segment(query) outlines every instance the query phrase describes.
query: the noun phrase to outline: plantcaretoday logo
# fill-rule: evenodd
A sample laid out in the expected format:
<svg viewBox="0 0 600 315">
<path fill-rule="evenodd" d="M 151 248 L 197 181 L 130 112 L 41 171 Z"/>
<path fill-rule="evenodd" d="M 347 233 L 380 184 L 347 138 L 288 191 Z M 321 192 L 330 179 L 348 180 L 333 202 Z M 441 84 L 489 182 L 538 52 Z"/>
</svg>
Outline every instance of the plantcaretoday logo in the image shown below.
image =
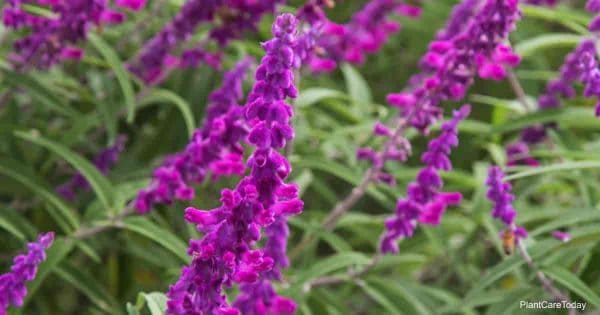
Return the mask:
<svg viewBox="0 0 600 315">
<path fill-rule="evenodd" d="M 558 301 L 550 301 L 546 300 L 540 301 L 527 301 L 521 300 L 519 303 L 519 308 L 522 309 L 575 309 L 585 311 L 588 302 L 580 302 Z"/>
</svg>

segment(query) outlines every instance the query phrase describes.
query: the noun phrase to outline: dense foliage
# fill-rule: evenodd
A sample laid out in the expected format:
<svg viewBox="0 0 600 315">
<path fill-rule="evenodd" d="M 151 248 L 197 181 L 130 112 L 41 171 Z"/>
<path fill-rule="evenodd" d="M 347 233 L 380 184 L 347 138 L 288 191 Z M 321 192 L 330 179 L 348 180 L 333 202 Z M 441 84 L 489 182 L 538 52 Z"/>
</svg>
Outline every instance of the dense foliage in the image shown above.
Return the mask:
<svg viewBox="0 0 600 315">
<path fill-rule="evenodd" d="M 600 111 L 600 76 L 599 61 L 600 1 L 434 0 L 309 1 L 260 0 L 6 0 L 2 5 L 0 45 L 0 314 L 185 314 L 189 315 L 388 314 L 595 314 L 600 308 Z M 558 302 L 562 309 L 524 306 L 522 302 Z"/>
</svg>

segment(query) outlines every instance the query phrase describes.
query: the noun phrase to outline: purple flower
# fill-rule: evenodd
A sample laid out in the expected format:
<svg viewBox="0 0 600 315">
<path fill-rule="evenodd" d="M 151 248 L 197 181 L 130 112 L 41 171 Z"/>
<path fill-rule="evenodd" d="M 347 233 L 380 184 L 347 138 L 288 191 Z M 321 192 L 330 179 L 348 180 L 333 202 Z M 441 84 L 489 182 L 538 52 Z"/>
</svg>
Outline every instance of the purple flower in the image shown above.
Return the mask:
<svg viewBox="0 0 600 315">
<path fill-rule="evenodd" d="M 11 268 L 10 272 L 0 275 L 0 314 L 6 314 L 7 308 L 11 305 L 17 307 L 21 307 L 27 293 L 26 282 L 32 281 L 35 277 L 40 263 L 46 259 L 46 250 L 52 243 L 54 239 L 54 232 L 50 232 L 43 234 L 39 234 L 37 242 L 32 242 L 27 244 L 27 253 L 16 256 L 13 260 L 13 264 Z"/>
<path fill-rule="evenodd" d="M 310 58 L 309 65 L 314 72 L 332 71 L 338 62 L 344 61 L 356 64 L 362 64 L 367 54 L 372 54 L 378 51 L 393 33 L 399 31 L 400 25 L 396 22 L 388 18 L 392 13 L 396 13 L 407 16 L 416 17 L 420 15 L 420 8 L 396 2 L 392 0 L 371 0 L 358 12 L 354 15 L 348 24 L 338 24 L 327 20 L 325 16 L 320 9 L 323 3 L 312 1 L 300 10 L 300 18 L 304 18 L 313 25 L 322 25 L 321 33 L 316 40 L 317 50 L 319 54 Z"/>
<path fill-rule="evenodd" d="M 94 159 L 94 164 L 99 171 L 104 175 L 107 175 L 113 166 L 117 163 L 120 154 L 124 149 L 127 137 L 123 135 L 117 137 L 113 145 L 110 146 L 101 151 Z M 56 191 L 64 198 L 68 200 L 74 200 L 76 197 L 77 191 L 81 189 L 86 191 L 90 189 L 90 185 L 83 175 L 78 173 L 68 181 L 57 187 Z"/>
<path fill-rule="evenodd" d="M 555 6 L 558 2 L 558 0 L 524 0 L 525 3 L 534 5 L 545 6 Z"/>
<path fill-rule="evenodd" d="M 492 217 L 500 220 L 508 227 L 503 233 L 513 232 L 518 241 L 518 239 L 527 237 L 527 232 L 523 227 L 519 227 L 515 224 L 515 220 L 517 213 L 513 206 L 514 196 L 512 193 L 512 187 L 510 183 L 504 181 L 504 174 L 498 165 L 489 168 L 486 184 L 488 188 L 486 196 L 493 204 Z"/>
<path fill-rule="evenodd" d="M 40 69 L 46 69 L 64 59 L 81 59 L 82 50 L 75 50 L 72 46 L 86 39 L 88 31 L 95 25 L 121 23 L 124 18 L 124 14 L 109 9 L 106 0 L 81 0 L 59 1 L 45 1 L 39 3 L 49 5 L 53 15 L 49 17 L 30 14 L 22 8 L 22 4 L 26 4 L 30 2 L 25 0 L 8 0 L 3 11 L 3 21 L 4 25 L 15 30 L 28 29 L 28 33 L 14 42 L 14 54 L 9 55 L 9 59 L 19 68 L 27 68 L 34 67 Z"/>
<path fill-rule="evenodd" d="M 453 168 L 448 157 L 452 148 L 458 145 L 457 127 L 460 122 L 467 117 L 470 112 L 470 105 L 465 105 L 453 113 L 453 118 L 442 125 L 442 130 L 439 136 L 429 142 L 427 151 L 422 154 L 421 158 L 425 166 L 418 174 L 415 182 L 410 183 L 407 188 L 407 197 L 398 200 L 395 215 L 385 221 L 386 232 L 381 237 L 380 250 L 385 253 L 398 253 L 397 239 L 412 236 L 418 223 L 434 225 L 438 225 L 448 205 L 458 205 L 462 199 L 462 195 L 457 192 L 444 193 L 439 191 L 443 186 L 443 181 L 439 174 L 440 170 L 448 171 Z"/>
<path fill-rule="evenodd" d="M 473 82 L 476 75 L 484 79 L 500 80 L 504 78 L 506 74 L 505 66 L 514 67 L 520 62 L 520 58 L 504 43 L 520 15 L 516 0 L 487 0 L 478 7 L 477 13 L 471 13 L 474 8 L 474 4 L 470 2 L 459 4 L 445 30 L 438 34 L 438 39 L 429 45 L 429 50 L 422 59 L 421 63 L 422 73 L 411 77 L 409 88 L 405 92 L 389 94 L 388 101 L 391 106 L 400 108 L 403 116 L 410 121 L 411 125 L 423 132 L 440 117 L 442 111 L 439 106 L 442 101 L 451 100 L 457 101 L 463 98 L 467 90 Z M 458 22 L 459 17 L 471 17 L 468 21 Z M 453 34 L 449 30 L 463 30 L 459 33 Z"/>
<path fill-rule="evenodd" d="M 525 142 L 514 142 L 516 143 L 509 144 L 506 148 L 506 152 L 508 160 L 507 163 L 508 166 L 522 165 L 531 166 L 539 166 L 539 161 L 530 156 L 529 152 L 529 148 Z"/>
<path fill-rule="evenodd" d="M 136 11 L 143 9 L 146 3 L 146 0 L 115 0 L 116 5 Z"/>
<path fill-rule="evenodd" d="M 281 14 L 276 20 L 272 29 L 274 38 L 262 44 L 266 53 L 256 71 L 256 82 L 248 98 L 244 111 L 245 117 L 251 127 L 247 141 L 256 147 L 247 162 L 250 172 L 233 190 L 223 189 L 221 196 L 222 206 L 208 211 L 191 208 L 186 209 L 186 220 L 197 225 L 198 229 L 205 233 L 203 239 L 190 241 L 189 253 L 193 256 L 191 265 L 183 269 L 179 280 L 169 288 L 167 314 L 239 314 L 240 310 L 247 314 L 293 314 L 296 305 L 290 300 L 276 295 L 269 281 L 279 278 L 279 269 L 288 265 L 284 250 L 288 233 L 285 217 L 301 213 L 304 204 L 298 197 L 298 186 L 284 182 L 291 170 L 290 163 L 275 150 L 284 147 L 286 142 L 293 138 L 293 131 L 290 121 L 292 109 L 285 101 L 287 97 L 297 97 L 293 73 L 295 55 L 296 35 L 296 18 L 290 14 Z M 222 290 L 223 286 L 230 286 L 234 283 L 242 284 L 240 298 L 231 308 Z M 260 238 L 262 226 L 266 228 L 269 237 L 265 249 L 253 249 Z"/>
<path fill-rule="evenodd" d="M 187 0 L 178 14 L 157 34 L 145 44 L 137 58 L 129 66 L 130 70 L 141 78 L 147 83 L 156 83 L 164 77 L 164 71 L 167 67 L 172 53 L 182 44 L 189 41 L 198 26 L 204 23 L 215 22 L 208 35 L 208 39 L 216 42 L 221 50 L 233 39 L 241 37 L 245 32 L 255 30 L 263 15 L 274 12 L 277 4 L 283 0 L 252 1 L 246 0 L 242 1 L 236 0 Z M 219 67 L 219 53 L 208 52 L 205 48 L 207 41 L 203 41 L 200 45 L 184 51 L 181 55 L 179 66 L 185 67 L 196 66 L 201 63 L 205 63 L 215 68 Z"/>
<path fill-rule="evenodd" d="M 237 104 L 243 97 L 242 84 L 248 69 L 252 63 L 252 59 L 246 57 L 224 75 L 222 86 L 210 94 L 209 99 L 210 103 L 206 111 L 204 126 L 195 131 L 190 142 L 184 150 L 169 157 L 154 171 L 152 181 L 148 187 L 140 191 L 135 201 L 135 206 L 139 213 L 145 213 L 149 211 L 157 204 L 171 204 L 175 199 L 184 200 L 192 200 L 195 194 L 192 184 L 202 182 L 210 171 L 214 180 L 222 176 L 243 175 L 245 168 L 243 161 L 243 148 L 240 144 L 247 134 L 247 127 L 243 115 L 243 109 Z"/>
<path fill-rule="evenodd" d="M 552 236 L 557 239 L 563 242 L 568 242 L 571 238 L 571 237 L 570 233 L 561 231 L 559 230 L 557 230 L 552 232 Z"/>
</svg>

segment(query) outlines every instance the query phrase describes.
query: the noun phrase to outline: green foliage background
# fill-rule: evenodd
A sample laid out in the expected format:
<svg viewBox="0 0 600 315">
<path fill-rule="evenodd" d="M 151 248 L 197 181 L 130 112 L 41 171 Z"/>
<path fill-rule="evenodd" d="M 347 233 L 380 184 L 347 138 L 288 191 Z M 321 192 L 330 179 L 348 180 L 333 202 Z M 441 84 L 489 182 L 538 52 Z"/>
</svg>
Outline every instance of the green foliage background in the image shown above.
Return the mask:
<svg viewBox="0 0 600 315">
<path fill-rule="evenodd" d="M 557 121 L 560 128 L 551 134 L 552 144 L 537 147 L 533 152 L 545 165 L 536 169 L 512 168 L 519 222 L 531 231 L 526 243 L 536 264 L 574 300 L 588 302 L 588 309 L 600 309 L 600 176 L 600 122 L 594 117 L 591 100 L 577 99 L 561 109 L 532 114 L 523 110 L 506 82 L 477 82 L 466 99 L 473 105 L 473 115 L 460 127 L 460 147 L 453 152 L 454 171 L 444 174 L 447 191 L 461 191 L 466 198 L 460 207 L 450 209 L 439 227 L 420 227 L 413 239 L 402 241 L 400 255 L 389 256 L 363 276 L 339 284 L 308 289 L 305 284 L 323 275 L 342 275 L 369 262 L 376 250 L 384 218 L 392 213 L 395 202 L 415 176 L 426 140 L 412 131 L 409 135 L 413 144 L 413 158 L 404 165 L 390 165 L 399 184 L 395 187 L 372 186 L 366 196 L 339 222 L 333 233 L 322 230 L 319 223 L 337 202 L 351 191 L 368 165 L 355 161 L 356 147 L 381 144 L 369 134 L 374 121 L 390 119 L 396 113 L 385 105 L 385 94 L 402 90 L 433 35 L 444 23 L 454 1 L 424 1 L 422 18 L 415 20 L 402 19 L 403 30 L 361 68 L 345 65 L 330 75 L 301 74 L 299 99 L 295 101 L 296 136 L 291 161 L 294 167 L 292 179 L 301 185 L 305 212 L 291 220 L 292 232 L 289 248 L 293 260 L 279 291 L 299 301 L 299 314 L 526 314 L 534 311 L 519 310 L 517 300 L 550 299 L 519 256 L 505 256 L 498 237 L 501 227 L 491 219 L 483 185 L 489 164 L 505 165 L 503 145 L 517 138 L 519 129 L 531 123 Z M 186 242 L 200 235 L 183 221 L 183 209 L 190 204 L 202 209 L 217 205 L 220 188 L 235 185 L 235 179 L 199 185 L 196 200 L 161 208 L 145 216 L 116 219 L 141 187 L 148 183 L 152 171 L 166 155 L 183 149 L 191 132 L 202 121 L 208 93 L 220 83 L 221 75 L 206 67 L 177 71 L 158 87 L 145 87 L 123 68 L 123 62 L 134 56 L 141 44 L 176 13 L 182 1 L 151 1 L 145 11 L 130 15 L 124 24 L 94 32 L 86 44 L 86 56 L 81 63 L 67 63 L 45 72 L 16 73 L 0 58 L 0 271 L 8 270 L 12 257 L 41 231 L 56 230 L 58 236 L 36 278 L 28 287 L 29 293 L 24 310 L 12 310 L 12 314 L 161 314 L 165 299 L 161 294 L 144 292 L 164 292 L 176 279 L 183 264 L 187 263 Z M 548 79 L 555 76 L 565 54 L 583 37 L 591 16 L 583 12 L 580 0 L 575 5 L 552 8 L 523 6 L 523 18 L 510 41 L 524 58 L 516 73 L 533 103 Z M 228 68 L 245 53 L 261 58 L 260 41 L 268 39 L 272 17 L 266 17 L 258 34 L 251 34 L 229 47 L 224 67 Z M 118 164 L 105 178 L 89 163 L 94 154 L 114 141 L 118 133 L 130 138 Z M 73 203 L 63 201 L 53 189 L 72 175 L 75 169 L 83 173 L 94 188 Z M 344 21 L 364 3 L 357 1 L 340 1 L 330 13 L 333 20 Z M 549 235 L 554 229 L 569 229 L 574 239 L 564 245 Z M 1 56 L 9 54 L 13 35 L 0 28 Z M 88 238 L 79 234 L 83 229 L 105 225 L 112 227 Z M 299 241 L 312 237 L 317 239 L 298 249 Z M 459 104 L 445 104 L 447 113 Z M 298 2 L 283 9 L 291 11 Z M 551 310 L 534 314 L 555 314 Z"/>
</svg>

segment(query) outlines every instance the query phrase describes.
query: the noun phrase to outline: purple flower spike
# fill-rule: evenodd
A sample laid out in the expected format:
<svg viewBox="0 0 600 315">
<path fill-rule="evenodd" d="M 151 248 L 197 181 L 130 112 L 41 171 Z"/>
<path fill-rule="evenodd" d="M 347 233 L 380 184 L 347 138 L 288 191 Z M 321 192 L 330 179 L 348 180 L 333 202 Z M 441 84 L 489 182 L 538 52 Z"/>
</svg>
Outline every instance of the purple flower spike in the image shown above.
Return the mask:
<svg viewBox="0 0 600 315">
<path fill-rule="evenodd" d="M 433 225 L 438 225 L 448 205 L 458 205 L 462 199 L 462 195 L 457 192 L 440 192 L 443 182 L 439 174 L 440 170 L 448 171 L 453 168 L 448 157 L 452 148 L 458 146 L 457 125 L 470 114 L 470 105 L 465 105 L 453 113 L 453 118 L 442 125 L 442 130 L 439 136 L 429 142 L 428 150 L 422 154 L 421 158 L 425 166 L 418 174 L 415 182 L 410 183 L 407 188 L 407 197 L 398 200 L 395 215 L 385 221 L 386 232 L 381 236 L 380 249 L 383 253 L 398 253 L 397 239 L 411 237 L 418 223 Z"/>
<path fill-rule="evenodd" d="M 186 209 L 186 220 L 197 225 L 198 229 L 204 233 L 203 239 L 190 241 L 189 254 L 193 256 L 191 265 L 183 268 L 180 278 L 168 291 L 167 315 L 190 314 L 251 314 L 294 314 L 296 307 L 294 302 L 276 294 L 270 281 L 281 279 L 280 270 L 289 264 L 285 252 L 288 232 L 286 217 L 300 213 L 304 204 L 298 197 L 298 186 L 284 182 L 291 171 L 291 164 L 275 150 L 283 147 L 294 135 L 290 120 L 293 113 L 292 108 L 285 101 L 287 97 L 296 97 L 297 93 L 294 83 L 293 69 L 295 65 L 298 39 L 296 32 L 297 21 L 292 14 L 283 14 L 277 17 L 272 29 L 274 38 L 263 44 L 266 53 L 256 71 L 256 82 L 248 98 L 245 108 L 245 117 L 251 128 L 247 139 L 256 148 L 246 162 L 251 174 L 243 178 L 234 190 L 224 189 L 221 194 L 222 206 L 208 211 L 191 208 Z M 241 284 L 241 292 L 233 307 L 229 304 L 222 289 L 235 283 Z M 268 239 L 264 249 L 254 249 L 261 236 L 261 228 L 265 228 Z"/>
<path fill-rule="evenodd" d="M 27 29 L 27 35 L 16 40 L 13 44 L 15 52 L 8 58 L 18 69 L 27 69 L 32 67 L 40 69 L 47 69 L 60 61 L 65 59 L 76 60 L 82 59 L 83 50 L 75 50 L 72 46 L 85 40 L 88 32 L 95 26 L 103 24 L 110 24 L 121 23 L 125 18 L 122 13 L 109 9 L 107 0 L 38 1 L 42 4 L 48 5 L 53 15 L 49 17 L 31 14 L 21 7 L 31 2 L 27 0 L 8 0 L 3 10 L 3 22 L 6 27 L 16 30 Z"/>
<path fill-rule="evenodd" d="M 531 157 L 529 152 L 529 148 L 525 142 L 518 142 L 510 144 L 506 147 L 507 159 L 508 157 L 507 165 L 510 166 L 522 165 L 529 166 L 539 166 L 540 163 L 535 158 Z"/>
<path fill-rule="evenodd" d="M 245 58 L 224 75 L 222 86 L 209 95 L 210 104 L 207 108 L 204 126 L 195 130 L 192 138 L 184 150 L 169 157 L 154 171 L 152 181 L 148 187 L 140 191 L 134 203 L 139 213 L 148 213 L 156 204 L 171 204 L 175 199 L 182 200 L 192 200 L 196 194 L 191 184 L 202 182 L 210 172 L 214 181 L 222 176 L 243 175 L 245 170 L 243 159 L 243 149 L 241 143 L 247 134 L 247 126 L 243 117 L 243 109 L 237 104 L 243 97 L 242 83 L 252 62 L 252 58 Z"/>
<path fill-rule="evenodd" d="M 114 144 L 101 151 L 94 159 L 94 166 L 104 175 L 108 175 L 113 166 L 118 162 L 119 156 L 124 149 L 127 137 L 123 135 L 119 135 L 115 141 Z M 56 191 L 64 198 L 71 201 L 75 199 L 77 195 L 77 191 L 81 189 L 87 191 L 90 189 L 90 185 L 83 175 L 78 173 L 68 181 L 57 187 Z"/>
<path fill-rule="evenodd" d="M 233 39 L 238 38 L 246 32 L 255 30 L 263 15 L 274 12 L 276 7 L 282 0 L 247 1 L 229 0 L 187 0 L 178 14 L 157 34 L 144 45 L 138 57 L 129 64 L 129 69 L 147 83 L 155 84 L 164 78 L 166 69 L 170 68 L 174 59 L 178 60 L 177 65 L 183 67 L 194 67 L 203 63 L 215 68 L 220 67 L 219 53 L 211 53 L 205 49 L 209 41 L 215 42 L 221 50 Z M 203 41 L 192 48 L 183 51 L 180 56 L 172 57 L 177 48 L 190 39 L 200 24 L 215 22 L 213 27 L 209 32 L 207 40 Z"/>
<path fill-rule="evenodd" d="M 49 232 L 44 234 L 39 234 L 37 242 L 32 242 L 27 244 L 27 253 L 19 255 L 14 258 L 12 267 L 10 272 L 0 275 L 0 314 L 6 314 L 7 308 L 11 305 L 17 307 L 21 307 L 27 292 L 26 283 L 33 280 L 37 273 L 38 267 L 46 258 L 46 251 L 52 243 L 54 239 L 54 232 Z"/>
<path fill-rule="evenodd" d="M 505 67 L 515 67 L 520 61 L 519 56 L 514 53 L 511 48 L 504 44 L 520 15 L 517 5 L 517 0 L 486 0 L 479 5 L 478 1 L 468 1 L 461 2 L 456 6 L 445 29 L 438 33 L 436 41 L 430 44 L 429 50 L 423 57 L 420 65 L 423 71 L 410 79 L 410 85 L 404 92 L 389 94 L 388 99 L 390 106 L 400 107 L 402 116 L 409 120 L 412 126 L 425 133 L 432 124 L 440 118 L 442 111 L 438 105 L 442 102 L 448 100 L 459 100 L 463 98 L 469 88 L 473 83 L 476 76 L 486 79 L 497 80 L 503 79 L 506 74 Z"/>
<path fill-rule="evenodd" d="M 390 19 L 390 15 L 395 13 L 413 18 L 420 16 L 420 8 L 390 0 L 372 0 L 353 16 L 350 22 L 346 24 L 338 24 L 328 20 L 322 11 L 321 7 L 328 5 L 328 1 L 314 0 L 300 9 L 299 17 L 314 26 L 320 28 L 321 34 L 316 38 L 317 54 L 310 57 L 308 63 L 310 68 L 315 72 L 326 72 L 334 70 L 339 62 L 343 61 L 355 64 L 362 64 L 368 54 L 372 54 L 381 49 L 390 36 L 400 30 L 400 24 Z"/>
<path fill-rule="evenodd" d="M 555 6 L 558 2 L 558 0 L 525 0 L 524 2 L 528 4 L 536 5 L 541 6 Z"/>
<path fill-rule="evenodd" d="M 517 239 L 523 238 L 527 237 L 527 232 L 524 227 L 519 227 L 515 224 L 515 220 L 517 213 L 513 206 L 514 197 L 511 184 L 504 181 L 504 174 L 499 166 L 494 166 L 489 169 L 486 184 L 488 188 L 486 196 L 493 204 L 492 217 L 500 220 L 508 227 L 504 232 L 512 231 Z"/>
</svg>

